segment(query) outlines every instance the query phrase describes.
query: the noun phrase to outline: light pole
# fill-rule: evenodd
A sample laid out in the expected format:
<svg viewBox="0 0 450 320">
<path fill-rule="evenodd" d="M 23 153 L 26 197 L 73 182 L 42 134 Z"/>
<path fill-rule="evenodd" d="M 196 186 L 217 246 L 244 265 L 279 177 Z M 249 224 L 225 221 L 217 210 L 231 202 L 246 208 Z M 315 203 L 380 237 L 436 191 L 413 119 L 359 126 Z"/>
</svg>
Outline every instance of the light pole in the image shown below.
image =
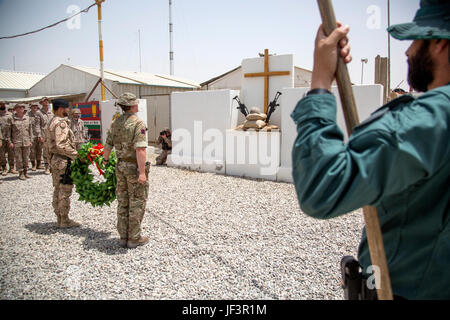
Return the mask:
<svg viewBox="0 0 450 320">
<path fill-rule="evenodd" d="M 98 24 L 99 44 L 100 65 L 101 89 L 101 97 L 102 101 L 105 101 L 105 97 L 104 78 L 103 51 L 102 29 L 102 2 L 106 1 L 104 0 L 96 0 L 96 2 L 98 9 Z"/>
<path fill-rule="evenodd" d="M 368 59 L 366 57 L 365 59 L 361 59 L 362 66 L 361 79 L 361 86 L 363 83 L 363 78 L 364 68 L 364 64 L 367 64 L 368 63 Z"/>
</svg>

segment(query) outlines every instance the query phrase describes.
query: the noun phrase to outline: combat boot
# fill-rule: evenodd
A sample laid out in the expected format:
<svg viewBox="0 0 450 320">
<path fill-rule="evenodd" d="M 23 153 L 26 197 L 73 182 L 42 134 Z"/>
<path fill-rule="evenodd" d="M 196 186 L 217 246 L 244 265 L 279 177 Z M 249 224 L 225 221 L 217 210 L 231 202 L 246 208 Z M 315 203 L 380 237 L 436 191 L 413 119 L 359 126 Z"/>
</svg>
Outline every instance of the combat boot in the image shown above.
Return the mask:
<svg viewBox="0 0 450 320">
<path fill-rule="evenodd" d="M 44 168 L 41 166 L 41 162 L 42 161 L 38 160 L 37 161 L 36 169 L 38 170 L 42 170 Z"/>
<path fill-rule="evenodd" d="M 11 166 L 8 172 L 9 173 L 13 174 L 17 174 L 20 173 L 13 168 Z"/>
<path fill-rule="evenodd" d="M 45 164 L 45 172 L 43 172 L 47 175 L 50 175 L 50 171 L 49 166 L 48 164 Z"/>
<path fill-rule="evenodd" d="M 119 245 L 122 247 L 126 248 L 127 246 L 127 244 L 128 240 L 126 239 L 124 239 L 120 238 Z"/>
<path fill-rule="evenodd" d="M 36 162 L 34 161 L 32 161 L 32 166 L 31 170 L 34 171 L 36 171 L 37 167 L 36 169 Z"/>
<path fill-rule="evenodd" d="M 67 217 L 69 216 L 61 216 L 60 228 L 66 228 L 79 227 L 81 224 L 72 220 Z"/>
<path fill-rule="evenodd" d="M 26 180 L 26 178 L 24 174 L 24 171 L 20 171 L 19 174 L 19 179 L 22 180 Z"/>
<path fill-rule="evenodd" d="M 27 170 L 24 170 L 24 174 L 25 178 L 30 179 L 31 177 L 32 176 L 28 175 Z"/>
<path fill-rule="evenodd" d="M 128 248 L 136 248 L 136 247 L 144 245 L 148 243 L 149 241 L 149 237 L 146 236 L 144 237 L 141 236 L 140 239 L 134 241 L 132 240 L 128 240 L 127 245 Z"/>
<path fill-rule="evenodd" d="M 2 171 L 2 175 L 5 176 L 8 174 L 8 171 L 6 167 L 7 166 L 3 167 Z"/>
</svg>

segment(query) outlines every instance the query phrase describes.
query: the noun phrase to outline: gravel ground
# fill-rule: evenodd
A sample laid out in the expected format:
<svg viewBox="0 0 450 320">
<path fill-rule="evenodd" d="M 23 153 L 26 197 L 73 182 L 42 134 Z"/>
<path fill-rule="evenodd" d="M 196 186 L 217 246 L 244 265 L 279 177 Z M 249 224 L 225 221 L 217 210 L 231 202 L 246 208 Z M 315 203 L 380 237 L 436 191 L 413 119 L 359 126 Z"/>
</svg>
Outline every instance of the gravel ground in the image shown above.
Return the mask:
<svg viewBox="0 0 450 320">
<path fill-rule="evenodd" d="M 338 264 L 343 255 L 356 255 L 363 222 L 360 211 L 332 220 L 322 221 L 313 219 L 300 212 L 293 184 L 260 181 L 161 167 L 152 166 L 147 211 L 143 221 L 143 235 L 150 235 L 150 244 L 130 250 L 119 247 L 116 227 L 116 201 L 109 207 L 98 209 L 77 201 L 78 196 L 74 191 L 70 217 L 82 223 L 82 228 L 57 230 L 51 204 L 52 193 L 51 176 L 44 175 L 43 171 L 31 172 L 32 179 L 21 181 L 15 176 L 0 177 L 0 299 L 342 299 Z"/>
</svg>

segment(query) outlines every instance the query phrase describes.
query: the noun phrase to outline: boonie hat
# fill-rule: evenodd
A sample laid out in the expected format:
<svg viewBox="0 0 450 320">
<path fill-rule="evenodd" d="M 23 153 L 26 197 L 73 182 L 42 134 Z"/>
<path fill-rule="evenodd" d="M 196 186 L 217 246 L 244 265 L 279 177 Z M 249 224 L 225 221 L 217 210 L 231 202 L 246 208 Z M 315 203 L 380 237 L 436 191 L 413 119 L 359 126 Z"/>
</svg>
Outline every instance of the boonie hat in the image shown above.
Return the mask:
<svg viewBox="0 0 450 320">
<path fill-rule="evenodd" d="M 79 108 L 73 108 L 72 110 L 72 114 L 81 114 L 81 112 Z"/>
<path fill-rule="evenodd" d="M 117 102 L 118 105 L 127 106 L 133 106 L 138 105 L 138 101 L 135 95 L 131 93 L 125 92 L 127 93 L 123 93 L 119 98 Z"/>
<path fill-rule="evenodd" d="M 414 40 L 423 39 L 427 40 L 434 39 L 445 39 L 450 40 L 450 0 L 421 0 L 420 4 L 420 8 L 416 13 L 413 22 L 394 25 L 390 26 L 387 30 L 393 37 L 399 40 Z"/>
</svg>

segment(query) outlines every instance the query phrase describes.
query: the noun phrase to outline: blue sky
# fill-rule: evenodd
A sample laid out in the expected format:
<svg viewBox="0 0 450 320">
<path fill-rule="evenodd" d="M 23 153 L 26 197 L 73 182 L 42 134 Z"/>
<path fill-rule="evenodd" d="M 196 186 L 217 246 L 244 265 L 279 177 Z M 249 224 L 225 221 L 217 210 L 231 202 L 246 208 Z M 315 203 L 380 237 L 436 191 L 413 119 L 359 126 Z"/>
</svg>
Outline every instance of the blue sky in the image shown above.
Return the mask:
<svg viewBox="0 0 450 320">
<path fill-rule="evenodd" d="M 175 57 L 174 64 L 175 75 L 202 82 L 239 66 L 244 58 L 255 57 L 267 47 L 272 54 L 294 54 L 294 65 L 311 69 L 313 62 L 313 48 L 315 35 L 321 19 L 315 0 L 279 0 L 275 1 L 259 0 L 173 0 L 174 46 Z M 103 5 L 103 32 L 105 68 L 139 71 L 139 54 L 138 29 L 141 35 L 142 72 L 169 74 L 168 0 L 107 0 Z M 36 34 L 9 40 L 0 40 L 0 69 L 13 70 L 13 56 L 16 70 L 48 73 L 62 63 L 95 67 L 99 65 L 97 17 L 97 8 L 93 7 L 88 13 L 81 15 L 79 27 L 71 29 L 64 23 Z M 387 56 L 387 0 L 333 0 L 337 19 L 351 26 L 350 38 L 354 60 L 349 66 L 350 75 L 353 82 L 359 84 L 361 80 L 361 58 L 369 58 L 369 63 L 364 66 L 364 84 L 374 83 L 374 60 L 377 55 Z M 93 0 L 0 0 L 0 36 L 8 36 L 34 30 L 70 16 L 67 10 L 72 4 L 84 9 L 94 2 Z M 407 69 L 405 51 L 411 42 L 391 39 L 392 88 L 402 82 L 401 87 L 408 90 L 406 80 Z M 419 5 L 420 0 L 391 0 L 391 24 L 411 21 Z"/>
</svg>

